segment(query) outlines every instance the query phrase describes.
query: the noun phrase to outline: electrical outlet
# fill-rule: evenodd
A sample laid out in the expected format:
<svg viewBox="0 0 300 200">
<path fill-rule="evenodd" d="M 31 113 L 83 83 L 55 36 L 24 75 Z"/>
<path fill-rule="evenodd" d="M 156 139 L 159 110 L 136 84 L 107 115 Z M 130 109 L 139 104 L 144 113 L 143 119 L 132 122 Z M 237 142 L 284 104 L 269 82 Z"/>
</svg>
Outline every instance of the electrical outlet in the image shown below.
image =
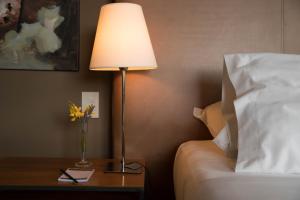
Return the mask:
<svg viewBox="0 0 300 200">
<path fill-rule="evenodd" d="M 82 92 L 82 109 L 85 110 L 87 106 L 93 104 L 95 107 L 93 111 L 93 113 L 91 117 L 92 118 L 99 118 L 99 92 Z"/>
</svg>

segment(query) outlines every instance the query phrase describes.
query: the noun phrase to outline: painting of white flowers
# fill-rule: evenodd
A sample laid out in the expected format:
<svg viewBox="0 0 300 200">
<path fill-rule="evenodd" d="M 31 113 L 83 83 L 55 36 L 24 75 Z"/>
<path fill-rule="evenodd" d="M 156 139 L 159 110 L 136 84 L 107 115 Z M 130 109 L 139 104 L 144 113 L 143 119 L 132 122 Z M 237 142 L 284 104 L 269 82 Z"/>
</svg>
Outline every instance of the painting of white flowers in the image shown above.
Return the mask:
<svg viewBox="0 0 300 200">
<path fill-rule="evenodd" d="M 79 0 L 0 0 L 0 69 L 44 70 L 79 71 Z"/>
</svg>

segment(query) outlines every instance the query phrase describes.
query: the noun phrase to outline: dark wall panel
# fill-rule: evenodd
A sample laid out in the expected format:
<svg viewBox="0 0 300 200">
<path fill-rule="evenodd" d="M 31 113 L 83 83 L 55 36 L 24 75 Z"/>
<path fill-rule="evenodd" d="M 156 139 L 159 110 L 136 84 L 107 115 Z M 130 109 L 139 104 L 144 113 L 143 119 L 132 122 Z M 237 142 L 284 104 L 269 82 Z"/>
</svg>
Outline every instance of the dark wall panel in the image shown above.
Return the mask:
<svg viewBox="0 0 300 200">
<path fill-rule="evenodd" d="M 284 14 L 284 51 L 287 53 L 292 53 L 299 54 L 300 52 L 300 1 L 298 0 L 284 0 L 284 10 L 283 8 Z"/>
<path fill-rule="evenodd" d="M 92 157 L 105 157 L 109 155 L 109 139 L 111 127 L 111 73 L 103 73 L 89 72 L 88 68 L 98 17 L 100 6 L 108 2 L 105 0 L 89 0 L 87 1 L 81 1 L 80 14 L 81 35 L 80 68 L 80 72 L 59 72 L 27 71 L 13 71 L 1 70 L 0 73 L 0 142 L 0 156 L 34 156 L 79 157 L 79 126 L 69 122 L 67 111 L 67 104 L 70 99 L 79 105 L 81 102 L 81 91 L 100 91 L 100 119 L 92 119 L 90 122 L 90 127 L 88 139 L 88 155 Z"/>
</svg>

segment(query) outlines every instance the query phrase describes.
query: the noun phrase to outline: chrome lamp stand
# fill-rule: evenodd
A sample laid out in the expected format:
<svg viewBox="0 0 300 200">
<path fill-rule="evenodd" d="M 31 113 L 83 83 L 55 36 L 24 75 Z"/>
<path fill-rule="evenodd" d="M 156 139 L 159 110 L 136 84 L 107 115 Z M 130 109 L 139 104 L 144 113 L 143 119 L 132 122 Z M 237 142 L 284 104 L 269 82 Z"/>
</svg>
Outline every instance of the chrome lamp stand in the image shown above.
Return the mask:
<svg viewBox="0 0 300 200">
<path fill-rule="evenodd" d="M 139 174 L 143 172 L 143 166 L 137 162 L 131 162 L 126 164 L 125 153 L 126 146 L 125 141 L 125 115 L 124 116 L 125 110 L 125 102 L 126 82 L 126 72 L 129 68 L 122 67 L 118 68 L 120 69 L 122 76 L 122 100 L 121 119 L 121 146 L 122 144 L 121 152 L 122 156 L 121 159 L 121 163 L 117 162 L 113 162 L 109 163 L 105 170 L 105 173 L 120 173 L 135 174 Z"/>
</svg>

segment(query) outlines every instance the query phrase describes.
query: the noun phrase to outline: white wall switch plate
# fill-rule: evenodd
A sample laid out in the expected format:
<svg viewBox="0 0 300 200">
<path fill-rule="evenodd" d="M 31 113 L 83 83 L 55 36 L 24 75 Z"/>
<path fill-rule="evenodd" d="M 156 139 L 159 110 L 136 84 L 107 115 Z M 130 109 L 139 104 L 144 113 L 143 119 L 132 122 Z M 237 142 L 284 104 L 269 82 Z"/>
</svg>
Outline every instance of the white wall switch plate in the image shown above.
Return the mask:
<svg viewBox="0 0 300 200">
<path fill-rule="evenodd" d="M 93 109 L 93 113 L 91 117 L 92 118 L 99 118 L 99 92 L 82 92 L 82 108 L 84 111 L 87 107 L 88 106 L 92 104 L 95 106 L 94 111 Z"/>
</svg>

